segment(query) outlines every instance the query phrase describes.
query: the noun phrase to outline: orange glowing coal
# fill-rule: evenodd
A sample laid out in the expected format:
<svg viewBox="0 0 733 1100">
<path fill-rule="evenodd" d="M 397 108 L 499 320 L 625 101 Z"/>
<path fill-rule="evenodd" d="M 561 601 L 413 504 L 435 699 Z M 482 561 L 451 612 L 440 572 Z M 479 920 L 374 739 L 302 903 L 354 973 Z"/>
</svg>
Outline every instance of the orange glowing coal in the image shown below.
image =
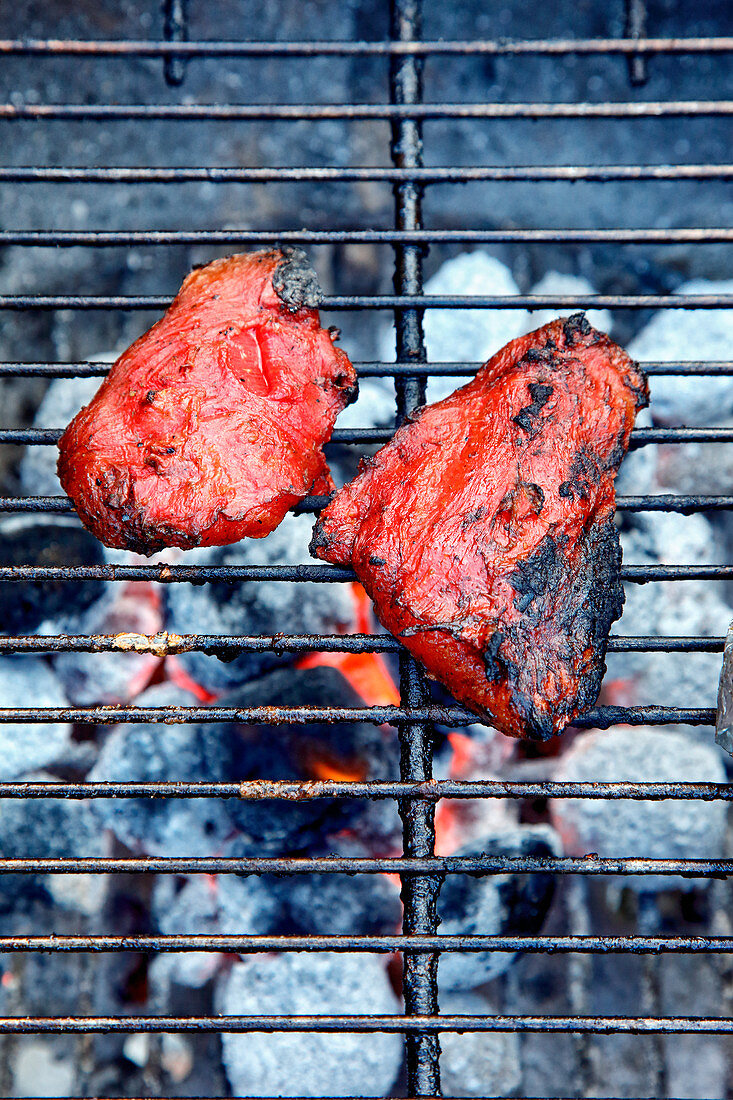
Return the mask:
<svg viewBox="0 0 733 1100">
<path fill-rule="evenodd" d="M 324 758 L 319 758 L 309 762 L 309 771 L 314 779 L 350 782 L 359 782 L 365 779 L 367 772 L 366 764 L 356 761 L 335 761 Z"/>
<path fill-rule="evenodd" d="M 314 653 L 297 661 L 295 666 L 301 670 L 323 666 L 334 667 L 343 675 L 366 704 L 371 706 L 400 705 L 399 692 L 381 655 L 372 653 Z M 361 585 L 353 583 L 351 589 L 355 607 L 355 622 L 358 633 L 369 633 L 374 629 L 371 611 L 371 601 Z"/>
</svg>

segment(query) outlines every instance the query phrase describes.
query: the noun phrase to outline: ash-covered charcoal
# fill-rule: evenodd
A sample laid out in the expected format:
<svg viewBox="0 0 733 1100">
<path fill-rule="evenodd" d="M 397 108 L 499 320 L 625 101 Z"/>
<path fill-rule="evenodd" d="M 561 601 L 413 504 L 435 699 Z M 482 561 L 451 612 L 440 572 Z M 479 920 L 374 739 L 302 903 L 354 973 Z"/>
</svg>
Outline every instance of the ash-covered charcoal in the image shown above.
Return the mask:
<svg viewBox="0 0 733 1100">
<path fill-rule="evenodd" d="M 85 378 L 55 379 L 50 383 L 33 419 L 33 427 L 40 429 L 63 429 L 83 407 L 91 401 L 100 386 L 100 377 Z M 26 446 L 20 466 L 20 479 L 23 493 L 43 496 L 60 495 L 63 491 L 56 471 L 58 456 L 56 446 L 40 445 Z M 102 362 L 111 362 L 118 356 L 116 351 L 97 357 Z"/>
<path fill-rule="evenodd" d="M 447 876 L 438 900 L 441 934 L 468 935 L 535 934 L 540 931 L 554 895 L 555 879 L 552 874 L 513 874 L 473 877 L 461 874 Z M 549 857 L 563 854 L 560 839 L 551 826 L 516 826 L 493 835 L 486 835 L 459 849 L 454 855 L 463 856 L 480 854 L 501 857 Z M 439 957 L 438 976 L 440 988 L 446 991 L 471 989 L 505 972 L 516 957 L 512 952 L 447 953 Z"/>
<path fill-rule="evenodd" d="M 728 629 L 725 642 L 722 668 L 719 681 L 716 720 L 716 742 L 729 753 L 733 754 L 733 622 Z"/>
<path fill-rule="evenodd" d="M 614 652 L 607 655 L 607 672 L 603 688 L 608 702 L 626 705 L 658 703 L 669 706 L 715 706 L 721 656 L 715 653 L 635 652 Z M 624 612 L 615 630 L 619 636 L 717 636 L 724 634 L 733 615 L 733 610 L 725 600 L 722 586 L 702 580 L 663 581 L 645 585 L 626 582 Z M 625 561 L 631 564 L 707 564 L 727 561 L 726 553 L 709 521 L 701 514 L 684 517 L 661 513 L 636 515 L 626 520 L 620 536 Z"/>
<path fill-rule="evenodd" d="M 658 455 L 657 479 L 659 491 L 694 495 L 698 494 L 727 495 L 733 484 L 733 446 L 729 443 L 712 442 L 708 443 L 688 443 L 683 446 L 672 444 L 655 445 Z M 723 428 L 733 429 L 733 417 L 721 418 L 717 413 L 707 422 Z M 705 380 L 700 380 L 700 386 L 706 385 Z M 730 517 L 728 513 L 723 519 L 729 521 Z"/>
<path fill-rule="evenodd" d="M 733 338 L 733 309 L 703 310 L 665 309 L 655 313 L 649 323 L 629 344 L 629 354 L 640 361 L 726 360 Z M 712 426 L 733 415 L 733 375 L 696 376 L 662 375 L 650 379 L 651 400 L 650 409 L 656 424 Z M 695 279 L 677 286 L 674 293 L 684 295 L 733 294 L 733 280 L 714 281 Z"/>
<path fill-rule="evenodd" d="M 368 724 L 244 725 L 229 722 L 220 724 L 162 725 L 122 725 L 111 732 L 89 777 L 98 780 L 239 782 L 248 779 L 396 778 L 397 752 L 395 737 Z M 303 849 L 325 834 L 361 819 L 363 808 L 356 800 L 281 802 L 204 799 L 163 799 L 159 800 L 99 800 L 93 804 L 101 822 L 132 850 L 164 855 L 206 854 L 226 849 L 232 855 L 276 854 Z M 339 672 L 329 667 L 310 670 L 280 670 L 222 697 L 217 705 L 239 707 L 270 705 L 363 706 L 362 701 Z M 201 705 L 193 695 L 168 683 L 150 688 L 135 701 L 140 706 Z"/>
<path fill-rule="evenodd" d="M 617 495 L 633 495 L 660 492 L 660 455 L 663 449 L 659 444 L 647 444 L 641 447 L 633 447 L 626 456 L 617 474 L 615 485 Z M 639 428 L 652 427 L 653 421 L 649 408 L 638 411 L 634 427 Z M 688 446 L 667 447 L 667 451 L 673 449 L 680 455 L 690 454 Z M 675 484 L 675 491 L 680 492 L 685 491 Z"/>
<path fill-rule="evenodd" d="M 175 633 L 222 634 L 326 633 L 332 634 L 356 631 L 356 612 L 350 584 L 319 584 L 304 582 L 259 581 L 255 583 L 217 581 L 200 586 L 178 583 L 168 585 L 164 590 L 167 612 L 167 629 Z M 311 562 L 308 546 L 312 533 L 312 521 L 309 517 L 289 515 L 266 539 L 254 541 L 246 540 L 235 546 L 189 552 L 186 561 L 216 566 L 297 565 Z M 197 652 L 179 655 L 176 660 L 195 681 L 214 694 L 247 682 L 269 669 L 296 660 L 297 654 L 272 652 L 264 653 L 246 652 L 225 663 L 217 657 Z"/>
<path fill-rule="evenodd" d="M 14 780 L 23 773 L 39 768 L 49 767 L 66 755 L 71 746 L 71 728 L 68 724 L 52 722 L 11 723 L 0 723 L 0 781 Z M 8 656 L 0 658 L 0 705 L 4 708 L 27 708 L 38 709 L 67 707 L 67 702 L 61 684 L 50 667 L 41 657 Z"/>
<path fill-rule="evenodd" d="M 29 858 L 101 857 L 108 854 L 105 838 L 100 831 L 89 802 L 61 798 L 4 799 L 0 816 L 0 852 L 4 857 Z M 50 875 L 0 875 L 0 910 L 9 910 L 26 901 L 30 896 L 52 898 L 56 905 L 72 911 L 88 914 L 100 909 L 106 879 L 100 875 Z M 59 781 L 47 772 L 31 772 L 18 777 L 25 782 L 50 782 Z"/>
<path fill-rule="evenodd" d="M 652 859 L 716 859 L 723 855 L 726 821 L 725 802 L 555 799 L 551 803 L 551 815 L 568 854 L 583 855 L 592 852 L 604 857 L 642 857 Z M 725 782 L 722 753 L 713 745 L 696 742 L 690 733 L 675 732 L 673 728 L 617 727 L 607 732 L 594 731 L 578 737 L 559 762 L 553 778 L 558 781 L 641 782 Z M 701 880 L 646 875 L 623 877 L 624 885 L 641 892 L 653 890 L 694 889 Z"/>
<path fill-rule="evenodd" d="M 263 935 L 277 931 L 281 923 L 281 902 L 271 883 L 255 876 L 243 878 L 232 875 L 206 876 L 198 875 L 184 880 L 171 875 L 159 878 L 154 889 L 152 901 L 152 918 L 160 932 L 167 935 L 199 934 L 204 935 Z M 163 953 L 154 960 L 148 975 L 165 999 L 170 983 L 200 989 L 221 967 L 222 956 L 214 952 Z"/>
<path fill-rule="evenodd" d="M 584 296 L 597 294 L 597 289 L 585 276 L 551 270 L 545 273 L 540 280 L 530 288 L 529 294 L 541 296 Z M 610 332 L 614 322 L 613 315 L 608 309 L 585 311 L 587 321 L 595 328 L 605 332 Z M 557 315 L 557 310 L 535 310 L 529 316 L 529 322 L 522 331 L 529 331 L 551 322 Z"/>
<path fill-rule="evenodd" d="M 453 309 L 428 309 L 424 316 L 425 341 L 431 362 L 483 362 L 496 352 L 498 348 L 532 328 L 531 315 L 524 310 L 461 310 L 459 316 Z M 431 295 L 500 295 L 512 296 L 520 294 L 520 289 L 508 268 L 487 252 L 478 250 L 468 253 L 463 253 L 445 262 L 425 284 L 425 293 Z M 453 377 L 431 377 L 427 384 L 427 401 L 436 402 L 450 395 L 462 381 Z M 380 343 L 380 357 L 386 361 L 395 361 L 394 327 L 384 329 Z"/>
<path fill-rule="evenodd" d="M 626 451 L 636 410 L 646 404 L 646 380 L 626 354 L 577 313 L 516 340 L 494 354 L 472 381 L 441 402 L 419 409 L 321 512 L 310 547 L 314 556 L 353 569 L 373 600 L 378 620 L 460 701 L 505 734 L 545 741 L 594 704 L 601 687 L 608 630 L 622 610 L 621 555 L 614 519 L 614 476 Z"/>
<path fill-rule="evenodd" d="M 341 723 L 272 725 L 228 723 L 211 727 L 211 735 L 223 751 L 226 776 L 231 780 L 394 779 L 398 774 L 398 745 L 393 733 L 366 723 Z M 356 799 L 335 800 L 265 801 L 241 799 L 227 803 L 228 815 L 241 834 L 232 841 L 232 854 L 274 854 L 306 849 L 312 843 L 347 826 L 359 833 L 369 817 L 370 806 Z M 232 707 L 275 706 L 362 707 L 364 702 L 341 673 L 330 666 L 305 670 L 281 669 L 219 698 L 217 705 Z"/>
<path fill-rule="evenodd" d="M 223 1063 L 233 1095 L 273 1097 L 383 1096 L 389 1093 L 402 1064 L 402 1036 L 365 1032 L 320 1033 L 298 1031 L 283 1033 L 222 1034 Z M 252 958 L 234 966 L 220 988 L 216 1008 L 225 1015 L 298 1015 L 321 1014 L 376 1015 L 401 1013 L 401 1007 L 389 983 L 384 960 L 375 956 L 320 953 L 288 953 Z"/>
<path fill-rule="evenodd" d="M 514 1095 L 521 1085 L 520 1043 L 517 1033 L 487 1032 L 443 1032 L 440 1037 L 441 1049 L 440 1067 L 442 1092 L 445 1096 L 462 1097 L 506 1097 Z M 496 1009 L 481 993 L 473 992 L 440 992 L 440 1012 L 444 1015 L 468 1015 L 489 1016 L 497 1013 Z"/>
<path fill-rule="evenodd" d="M 215 782 L 228 780 L 226 747 L 208 725 L 163 725 L 157 724 L 120 725 L 109 732 L 95 765 L 87 777 L 91 781 L 210 781 Z M 227 802 L 219 799 L 176 799 L 101 799 L 92 801 L 92 808 L 100 827 L 109 828 L 120 841 L 133 851 L 165 856 L 206 855 L 219 851 L 234 829 Z M 168 682 L 150 688 L 135 700 L 141 707 L 196 706 L 201 704 L 194 695 Z"/>
<path fill-rule="evenodd" d="M 75 632 L 84 612 L 104 596 L 107 586 L 103 580 L 75 580 L 54 582 L 0 582 L 0 632 L 12 634 Z M 89 532 L 63 519 L 47 518 L 14 518 L 0 521 L 0 567 L 70 567 L 103 565 L 105 560 L 99 543 Z"/>
<path fill-rule="evenodd" d="M 282 900 L 284 918 L 290 931 L 316 935 L 375 935 L 396 933 L 403 917 L 399 885 L 386 876 L 366 874 L 350 876 L 346 879 L 330 874 L 295 875 L 279 881 L 275 887 Z M 308 854 L 364 856 L 369 852 L 352 844 L 332 846 L 326 851 Z"/>
<path fill-rule="evenodd" d="M 133 650 L 123 650 L 122 645 L 118 652 L 96 652 L 68 651 L 53 656 L 52 663 L 69 700 L 76 705 L 112 704 L 129 702 L 145 688 L 163 659 L 154 653 L 138 653 Z M 161 599 L 158 587 L 148 582 L 108 583 L 106 597 L 92 606 L 77 618 L 76 631 L 88 635 L 156 635 L 163 627 Z"/>
</svg>

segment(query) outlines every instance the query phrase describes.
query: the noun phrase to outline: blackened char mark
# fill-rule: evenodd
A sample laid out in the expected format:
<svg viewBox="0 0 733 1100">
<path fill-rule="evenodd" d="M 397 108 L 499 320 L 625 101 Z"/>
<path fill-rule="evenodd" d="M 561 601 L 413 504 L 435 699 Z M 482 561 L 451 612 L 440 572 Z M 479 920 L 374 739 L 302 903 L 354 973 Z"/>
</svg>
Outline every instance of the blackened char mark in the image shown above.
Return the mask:
<svg viewBox="0 0 733 1100">
<path fill-rule="evenodd" d="M 319 519 L 315 526 L 309 546 L 309 551 L 312 557 L 318 557 L 317 551 L 322 550 L 328 550 L 331 541 L 325 532 Z"/>
<path fill-rule="evenodd" d="M 582 542 L 580 558 L 576 565 L 567 601 L 567 611 L 559 625 L 570 635 L 580 658 L 584 647 L 592 649 L 593 657 L 592 666 L 586 675 L 580 678 L 578 695 L 574 702 L 574 708 L 579 714 L 595 705 L 606 669 L 605 658 L 608 636 L 612 623 L 621 616 L 624 602 L 624 592 L 620 577 L 622 558 L 618 530 L 611 515 L 602 522 L 593 524 Z"/>
<path fill-rule="evenodd" d="M 563 330 L 567 347 L 573 347 L 577 336 L 590 336 L 594 331 L 586 318 L 585 313 L 581 311 L 564 320 L 563 325 Z"/>
<path fill-rule="evenodd" d="M 604 467 L 606 471 L 617 470 L 621 463 L 626 453 L 625 436 L 626 438 L 626 429 L 622 427 L 616 442 L 607 459 Z"/>
<path fill-rule="evenodd" d="M 517 567 L 508 577 L 509 582 L 518 594 L 513 601 L 515 608 L 522 613 L 529 612 L 530 618 L 538 617 L 542 609 L 538 606 L 529 611 L 533 601 L 545 595 L 550 588 L 559 580 L 562 572 L 562 564 L 559 557 L 557 547 L 549 533 L 542 540 L 536 552 L 525 560 L 517 562 Z"/>
<path fill-rule="evenodd" d="M 638 363 L 633 363 L 634 371 L 626 374 L 623 379 L 625 387 L 635 396 L 635 406 L 637 411 L 648 407 L 649 403 L 649 393 L 648 380 L 646 375 L 642 370 Z"/>
<path fill-rule="evenodd" d="M 595 456 L 585 448 L 581 448 L 576 454 L 571 465 L 569 479 L 560 484 L 558 490 L 560 496 L 572 500 L 576 496 L 583 501 L 588 497 L 590 488 L 599 484 L 601 477 L 602 471 Z M 622 452 L 616 461 L 617 448 L 615 448 L 608 460 L 609 464 L 604 468 L 609 469 L 614 468 L 619 464 L 625 452 L 622 445 Z"/>
<path fill-rule="evenodd" d="M 526 432 L 530 433 L 534 427 L 533 422 L 548 401 L 553 392 L 553 385 L 541 383 L 530 383 L 528 387 L 532 401 L 530 405 L 523 407 L 517 415 L 512 418 L 514 422 Z"/>
<path fill-rule="evenodd" d="M 322 298 L 322 292 L 315 272 L 311 266 L 304 251 L 299 248 L 282 248 L 283 258 L 276 267 L 272 277 L 272 284 L 276 293 L 290 312 L 295 313 L 302 308 L 318 308 Z"/>
<path fill-rule="evenodd" d="M 505 638 L 504 632 L 495 631 L 489 640 L 483 654 L 486 678 L 489 683 L 498 683 L 507 678 L 507 668 L 506 663 L 499 653 L 501 645 Z"/>
</svg>

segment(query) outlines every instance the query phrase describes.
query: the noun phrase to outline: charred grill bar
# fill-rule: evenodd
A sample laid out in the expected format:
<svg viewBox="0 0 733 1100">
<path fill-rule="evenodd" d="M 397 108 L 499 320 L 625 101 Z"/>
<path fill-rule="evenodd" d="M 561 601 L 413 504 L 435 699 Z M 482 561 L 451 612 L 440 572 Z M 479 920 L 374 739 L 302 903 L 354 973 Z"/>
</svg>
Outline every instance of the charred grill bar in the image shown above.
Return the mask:
<svg viewBox="0 0 733 1100">
<path fill-rule="evenodd" d="M 282 874 L 288 876 L 398 873 L 405 905 L 404 933 L 391 936 L 31 935 L 0 936 L 0 952 L 238 952 L 403 952 L 406 1016 L 134 1016 L 0 1017 L 0 1033 L 295 1031 L 390 1031 L 406 1034 L 409 1096 L 439 1094 L 439 1033 L 454 1031 L 572 1032 L 586 1034 L 731 1033 L 728 1017 L 551 1015 L 438 1015 L 436 966 L 440 952 L 517 951 L 627 955 L 733 953 L 730 935 L 444 935 L 437 931 L 436 901 L 440 883 L 449 874 L 499 875 L 514 871 L 583 876 L 731 876 L 733 859 L 544 858 L 495 856 L 436 857 L 432 814 L 441 798 L 569 798 L 702 803 L 733 798 L 728 784 L 668 782 L 587 783 L 432 780 L 431 722 L 460 726 L 474 717 L 460 708 L 433 705 L 413 661 L 403 658 L 401 705 L 357 708 L 92 707 L 0 709 L 0 722 L 248 722 L 387 721 L 398 725 L 402 753 L 400 781 L 247 781 L 240 783 L 0 782 L 0 804 L 7 799 L 223 799 L 288 801 L 397 799 L 404 826 L 404 857 L 259 858 L 189 857 L 1 859 L 0 874 Z M 624 55 L 635 72 L 655 54 L 719 54 L 733 51 L 733 38 L 644 38 L 637 19 L 629 38 L 523 41 L 420 41 L 420 0 L 393 0 L 391 42 L 184 42 L 183 1 L 167 2 L 170 41 L 0 40 L 0 56 L 161 59 L 169 82 L 178 83 L 185 63 L 215 57 L 382 57 L 390 63 L 390 103 L 337 105 L 33 104 L 0 106 L 1 119 L 137 120 L 380 119 L 392 123 L 391 167 L 96 167 L 12 166 L 0 168 L 0 182 L 13 183 L 123 184 L 380 182 L 395 186 L 395 226 L 385 230 L 191 231 L 1 230 L 0 246 L 114 247 L 183 245 L 350 244 L 393 245 L 396 257 L 394 295 L 330 295 L 323 304 L 329 310 L 394 310 L 398 361 L 357 363 L 361 376 L 394 376 L 401 416 L 421 401 L 428 376 L 473 374 L 477 363 L 426 363 L 422 326 L 423 308 L 731 308 L 731 295 L 627 294 L 495 297 L 425 296 L 420 258 L 425 244 L 571 243 L 692 244 L 733 241 L 733 228 L 431 230 L 422 225 L 420 203 L 423 186 L 467 182 L 722 180 L 733 176 L 732 164 L 423 167 L 420 124 L 430 119 L 698 118 L 731 116 L 733 104 L 726 100 L 617 103 L 423 103 L 421 64 L 426 57 Z M 349 582 L 351 570 L 313 566 L 172 566 L 0 567 L 0 581 L 148 580 L 166 583 L 281 581 Z M 381 635 L 167 635 L 129 637 L 131 651 L 160 653 L 330 650 L 357 653 L 397 651 L 397 643 Z M 170 303 L 166 295 L 1 295 L 2 310 L 159 309 Z M 577 725 L 711 723 L 707 707 L 597 707 Z M 1 636 L 0 652 L 113 652 L 127 646 L 115 635 Z M 638 496 L 619 498 L 620 509 L 689 512 L 732 508 L 733 496 Z M 612 637 L 609 651 L 720 652 L 723 638 Z M 732 565 L 628 565 L 622 573 L 625 580 L 730 579 Z M 1 362 L 0 376 L 103 377 L 108 363 Z M 633 444 L 730 442 L 733 428 L 637 428 Z M 687 361 L 645 364 L 651 375 L 733 374 L 733 362 Z M 0 510 L 11 512 L 68 512 L 71 504 L 63 497 L 0 497 Z M 0 443 L 54 445 L 58 430 L 12 428 L 0 430 Z M 341 442 L 377 442 L 390 437 L 387 429 L 340 429 L 333 438 Z M 302 510 L 317 511 L 324 498 L 310 498 Z"/>
<path fill-rule="evenodd" d="M 407 1017 L 435 1017 L 438 1012 L 438 953 L 406 951 L 402 953 L 405 1012 Z M 403 931 L 408 936 L 436 934 L 438 924 L 437 901 L 441 883 L 439 876 L 414 875 L 400 874 L 403 906 Z M 440 1092 L 439 1035 L 422 1030 L 406 1035 L 407 1087 L 410 1096 L 437 1096 Z M 435 803 L 413 799 L 398 801 L 403 830 L 403 850 L 405 858 L 432 858 L 435 850 Z M 398 727 L 400 742 L 400 776 L 403 782 L 424 782 L 432 780 L 432 727 L 426 723 L 401 723 Z M 397 308 L 394 315 L 396 335 L 396 360 L 422 364 L 426 359 L 422 310 L 415 308 Z M 410 108 L 419 104 L 422 97 L 422 60 L 409 55 L 390 60 L 390 91 L 392 104 Z M 391 156 L 394 166 L 409 173 L 422 166 L 422 129 L 420 123 L 409 115 L 392 124 Z M 395 245 L 395 294 L 410 297 L 422 294 L 422 245 Z M 402 231 L 419 231 L 422 226 L 422 187 L 413 179 L 395 186 L 395 227 Z M 422 0 L 391 0 L 391 37 L 398 41 L 410 41 L 420 38 Z M 400 694 L 403 705 L 412 708 L 424 706 L 429 698 L 424 676 L 410 654 L 400 653 Z M 425 400 L 425 377 L 409 374 L 395 381 L 398 421 L 403 419 Z"/>
</svg>

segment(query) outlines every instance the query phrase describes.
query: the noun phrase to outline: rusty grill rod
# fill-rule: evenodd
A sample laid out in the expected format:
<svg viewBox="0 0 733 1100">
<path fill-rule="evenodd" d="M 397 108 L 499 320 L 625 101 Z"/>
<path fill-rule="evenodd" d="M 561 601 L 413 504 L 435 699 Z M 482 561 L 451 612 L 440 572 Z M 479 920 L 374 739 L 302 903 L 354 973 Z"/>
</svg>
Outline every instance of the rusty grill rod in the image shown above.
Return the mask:
<svg viewBox="0 0 733 1100">
<path fill-rule="evenodd" d="M 432 704 L 411 704 L 401 706 L 389 705 L 352 708 L 299 706 L 295 707 L 256 706 L 246 708 L 215 706 L 170 706 L 154 708 L 118 705 L 54 708 L 0 708 L 0 724 L 31 723 L 77 723 L 110 725 L 120 723 L 158 723 L 168 724 L 237 722 L 242 723 L 286 724 L 371 722 L 375 724 L 422 723 L 436 723 L 448 726 L 464 726 L 476 722 L 476 715 L 463 707 Z M 574 727 L 606 729 L 617 724 L 644 725 L 664 725 L 672 723 L 691 725 L 714 725 L 716 711 L 712 708 L 682 708 L 651 704 L 631 707 L 604 705 L 593 708 L 573 720 Z"/>
<path fill-rule="evenodd" d="M 473 1032 L 583 1032 L 601 1034 L 632 1033 L 682 1034 L 686 1033 L 733 1034 L 733 1019 L 717 1017 L 674 1017 L 532 1016 L 480 1016 L 462 1015 L 422 1016 L 380 1015 L 217 1016 L 60 1017 L 0 1017 L 0 1033 L 23 1033 L 42 1034 L 62 1032 L 97 1033 L 225 1032 L 230 1033 L 263 1032 L 375 1032 L 408 1033 Z"/>
<path fill-rule="evenodd" d="M 456 295 L 427 295 L 416 293 L 412 294 L 376 295 L 323 296 L 320 309 L 333 311 L 370 309 L 379 310 L 444 308 L 453 309 L 559 309 L 563 310 L 610 309 L 733 309 L 733 294 L 712 294 L 626 295 L 602 294 L 565 296 L 551 295 L 474 296 Z M 113 295 L 0 295 L 0 309 L 23 311 L 34 309 L 43 310 L 156 310 L 167 309 L 173 300 L 173 295 Z"/>
<path fill-rule="evenodd" d="M 667 101 L 503 103 L 453 103 L 259 104 L 119 104 L 115 103 L 87 104 L 54 103 L 32 104 L 0 103 L 0 120 L 132 121 L 288 121 L 292 122 L 326 120 L 371 121 L 489 119 L 534 120 L 667 118 L 672 117 L 725 117 L 733 115 L 733 100 L 688 100 L 684 101 Z"/>
<path fill-rule="evenodd" d="M 360 376 L 389 376 L 397 378 L 404 375 L 417 376 L 473 376 L 483 364 L 479 362 L 438 362 L 415 364 L 378 361 L 353 361 Z M 35 376 L 68 378 L 105 376 L 113 365 L 109 362 L 82 361 L 74 362 L 6 362 L 0 362 L 0 376 Z M 685 375 L 702 376 L 733 375 L 733 361 L 670 361 L 666 362 L 641 362 L 641 366 L 648 375 Z"/>
<path fill-rule="evenodd" d="M 97 579 L 118 582 L 142 580 L 164 583 L 203 583 L 210 581 L 233 583 L 260 581 L 333 583 L 353 582 L 357 576 L 348 568 L 327 565 L 209 566 L 168 565 L 160 563 L 155 565 L 130 566 L 124 565 L 74 566 L 0 566 L 0 582 L 9 581 L 19 583 L 33 581 L 49 582 L 91 580 Z M 733 578 L 733 565 L 658 565 L 642 564 L 621 566 L 621 579 L 639 583 L 658 581 L 703 579 L 720 580 Z"/>
<path fill-rule="evenodd" d="M 244 780 L 237 782 L 165 781 L 151 782 L 97 782 L 35 781 L 0 782 L 0 799 L 206 798 L 234 798 L 259 801 L 309 801 L 327 798 L 380 800 L 420 798 L 436 802 L 442 799 L 504 798 L 580 798 L 592 800 L 673 801 L 733 801 L 733 784 L 671 781 L 659 782 L 635 782 L 496 780 L 431 780 L 425 782 L 381 780 L 355 781 L 329 780 Z"/>
<path fill-rule="evenodd" d="M 631 229 L 617 228 L 595 229 L 490 229 L 420 230 L 386 229 L 320 231 L 300 229 L 285 230 L 278 232 L 242 229 L 181 231 L 177 230 L 141 230 L 119 231 L 83 230 L 0 230 L 0 246 L 17 245 L 32 247 L 99 247 L 214 244 L 307 244 L 315 246 L 335 243 L 372 244 L 536 243 L 701 244 L 733 241 L 733 228 L 713 226 L 708 228 Z"/>
<path fill-rule="evenodd" d="M 733 954 L 733 937 L 641 936 L 538 936 L 442 935 L 303 935 L 299 936 L 193 934 L 189 935 L 64 935 L 0 936 L 0 952 L 99 953 L 139 952 L 143 953 L 200 951 L 245 954 L 279 951 L 393 953 L 407 947 L 443 952 L 502 952 L 622 954 Z"/>
<path fill-rule="evenodd" d="M 652 443 L 689 443 L 712 442 L 733 442 L 733 427 L 654 427 L 633 429 L 630 439 L 630 447 L 637 447 Z M 0 444 L 45 445 L 55 445 L 62 436 L 64 428 L 31 428 L 29 429 L 0 429 Z M 390 441 L 394 434 L 394 429 L 362 428 L 353 429 L 336 429 L 332 432 L 330 443 L 374 443 Z"/>
<path fill-rule="evenodd" d="M 549 165 L 527 166 L 461 166 L 405 168 L 375 166 L 342 168 L 301 166 L 291 167 L 182 166 L 137 167 L 119 166 L 0 166 L 0 181 L 24 183 L 182 183 L 199 181 L 217 183 L 308 182 L 357 182 L 366 181 L 392 183 L 410 181 L 434 184 L 450 184 L 487 181 L 502 182 L 544 182 L 559 181 L 582 182 L 733 179 L 733 164 L 651 164 L 647 165 Z"/>
<path fill-rule="evenodd" d="M 355 41 L 315 40 L 311 41 L 168 41 L 121 39 L 103 40 L 53 39 L 0 39 L 0 54 L 28 56 L 117 57 L 170 57 L 192 58 L 354 56 L 456 55 L 461 56 L 543 55 L 550 56 L 612 54 L 626 55 L 641 52 L 652 54 L 721 53 L 733 51 L 733 37 L 720 36 L 644 37 L 633 40 L 622 38 L 495 40 Z"/>
<path fill-rule="evenodd" d="M 616 510 L 634 512 L 647 511 L 675 512 L 686 514 L 711 510 L 727 510 L 733 508 L 733 496 L 676 494 L 619 495 L 616 499 Z M 10 512 L 57 513 L 76 513 L 71 498 L 60 496 L 30 496 L 0 497 L 0 511 Z M 309 514 L 318 512 L 327 506 L 331 496 L 306 496 L 290 510 L 295 514 Z"/>
<path fill-rule="evenodd" d="M 733 875 L 733 859 L 649 859 L 641 857 L 602 858 L 592 854 L 582 857 L 511 857 L 481 855 L 469 856 L 383 857 L 163 857 L 153 856 L 114 858 L 81 857 L 33 858 L 6 858 L 0 861 L 0 874 L 184 874 L 291 875 L 320 874 L 402 874 L 406 876 L 442 876 L 450 874 L 491 875 L 520 874 L 570 874 L 608 876 L 680 876 L 691 878 L 723 878 Z"/>
<path fill-rule="evenodd" d="M 137 633 L 121 633 L 113 635 L 0 635 L 0 653 L 33 652 L 150 652 L 161 656 L 199 651 L 207 653 L 234 655 L 241 652 L 272 652 L 278 654 L 316 651 L 358 653 L 403 652 L 398 639 L 388 635 L 354 634 L 344 635 L 322 634 L 233 635 L 173 634 L 162 632 L 156 635 L 145 635 Z M 608 641 L 608 652 L 723 652 L 724 637 L 611 636 Z"/>
</svg>

